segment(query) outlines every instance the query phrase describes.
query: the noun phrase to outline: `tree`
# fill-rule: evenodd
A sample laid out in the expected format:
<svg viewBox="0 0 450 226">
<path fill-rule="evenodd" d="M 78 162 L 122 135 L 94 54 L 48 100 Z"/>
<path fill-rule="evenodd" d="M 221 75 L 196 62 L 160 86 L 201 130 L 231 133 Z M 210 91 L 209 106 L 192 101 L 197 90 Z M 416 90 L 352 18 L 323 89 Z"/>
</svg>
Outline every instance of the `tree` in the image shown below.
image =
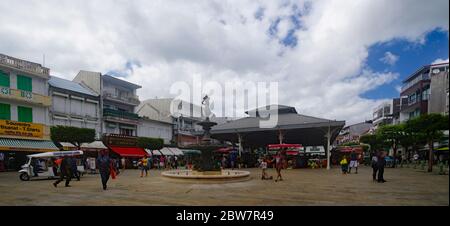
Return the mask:
<svg viewBox="0 0 450 226">
<path fill-rule="evenodd" d="M 67 142 L 72 144 L 78 148 L 79 149 L 82 143 L 90 143 L 94 141 L 95 141 L 95 131 L 94 129 L 82 128 L 66 126 L 52 126 L 50 129 L 51 137 L 52 141 L 57 142 Z"/>
<path fill-rule="evenodd" d="M 404 124 L 404 136 L 401 137 L 399 141 L 400 145 L 405 149 L 405 153 L 409 153 L 410 153 L 411 150 L 413 154 L 417 151 L 417 147 L 425 142 L 424 136 L 423 133 L 413 131 L 411 127 L 410 129 L 407 124 Z M 411 156 L 410 154 L 407 156 Z"/>
<path fill-rule="evenodd" d="M 367 144 L 370 146 L 370 153 L 372 154 L 377 150 L 383 148 L 385 145 L 383 141 L 377 135 L 367 134 L 360 137 L 360 143 Z"/>
<path fill-rule="evenodd" d="M 393 152 L 393 159 L 394 159 L 392 168 L 393 167 L 394 169 L 396 167 L 396 163 L 397 151 L 400 141 L 405 134 L 404 133 L 404 125 L 401 124 L 397 125 L 386 125 L 382 126 L 377 130 L 376 134 L 378 138 L 379 139 L 387 143 L 392 148 Z"/>
<path fill-rule="evenodd" d="M 162 149 L 164 145 L 164 143 L 163 139 L 159 138 L 142 137 L 138 137 L 137 140 L 137 146 L 145 149 L 156 150 Z"/>
<path fill-rule="evenodd" d="M 435 113 L 430 114 L 422 115 L 416 118 L 408 120 L 406 123 L 406 127 L 411 131 L 416 133 L 423 134 L 423 136 L 426 140 L 429 148 L 428 172 L 432 172 L 433 160 L 433 145 L 434 141 L 440 139 L 442 136 L 442 130 L 449 130 L 449 118 L 450 117 Z"/>
</svg>

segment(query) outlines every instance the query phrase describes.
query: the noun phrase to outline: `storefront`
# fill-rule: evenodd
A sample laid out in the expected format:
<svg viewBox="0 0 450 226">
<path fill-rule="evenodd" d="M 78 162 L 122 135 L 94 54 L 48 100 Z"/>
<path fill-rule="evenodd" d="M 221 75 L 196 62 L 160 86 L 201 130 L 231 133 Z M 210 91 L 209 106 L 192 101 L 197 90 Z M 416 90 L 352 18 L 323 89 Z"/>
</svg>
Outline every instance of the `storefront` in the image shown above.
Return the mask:
<svg viewBox="0 0 450 226">
<path fill-rule="evenodd" d="M 20 122 L 8 120 L 0 120 L 0 171 L 11 170 L 19 170 L 21 165 L 25 163 L 27 159 L 26 155 L 44 152 L 57 151 L 58 149 L 53 142 L 49 140 L 48 127 L 42 124 L 27 122 Z"/>
</svg>

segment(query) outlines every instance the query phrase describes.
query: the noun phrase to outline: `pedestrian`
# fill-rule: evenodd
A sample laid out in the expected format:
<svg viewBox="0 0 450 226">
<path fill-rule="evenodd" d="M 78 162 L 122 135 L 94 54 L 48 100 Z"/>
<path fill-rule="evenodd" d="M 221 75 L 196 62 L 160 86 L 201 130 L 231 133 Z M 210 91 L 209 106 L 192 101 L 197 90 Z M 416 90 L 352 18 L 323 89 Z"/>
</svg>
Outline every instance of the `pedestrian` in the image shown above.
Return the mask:
<svg viewBox="0 0 450 226">
<path fill-rule="evenodd" d="M 160 163 L 160 168 L 164 170 L 165 168 L 165 159 L 163 155 L 161 155 L 160 158 L 159 165 Z"/>
<path fill-rule="evenodd" d="M 121 162 L 122 166 L 122 170 L 125 170 L 126 165 L 126 161 L 124 157 L 122 157 Z"/>
<path fill-rule="evenodd" d="M 72 176 L 72 169 L 70 159 L 69 157 L 63 157 L 60 162 L 59 169 L 60 167 L 60 176 L 58 180 L 57 180 L 53 183 L 54 187 L 57 187 L 58 184 L 66 178 L 65 187 L 70 187 L 69 183 L 70 183 Z"/>
<path fill-rule="evenodd" d="M 148 174 L 148 160 L 146 155 L 144 155 L 142 159 L 139 162 L 140 167 L 141 169 L 141 173 L 140 177 L 143 177 L 143 174 L 145 170 L 145 175 L 147 178 Z"/>
<path fill-rule="evenodd" d="M 358 172 L 358 159 L 357 155 L 355 151 L 351 151 L 353 152 L 350 155 L 350 162 L 348 174 L 349 173 L 350 175 L 352 167 L 353 168 L 356 168 L 356 170 L 355 174 L 359 173 Z"/>
<path fill-rule="evenodd" d="M 262 160 L 260 164 L 260 166 L 262 170 L 262 175 L 261 179 L 264 180 L 270 180 L 274 178 L 271 176 L 269 177 L 267 173 L 267 169 L 268 161 L 266 158 L 262 158 Z"/>
<path fill-rule="evenodd" d="M 373 153 L 375 154 L 373 155 L 371 160 L 371 164 L 373 171 L 373 180 L 374 182 L 377 181 L 377 173 L 378 169 L 377 164 L 378 160 L 377 153 Z"/>
<path fill-rule="evenodd" d="M 384 179 L 384 169 L 386 164 L 385 155 L 385 154 L 382 150 L 379 155 L 377 163 L 378 173 L 378 181 L 379 183 L 383 183 L 387 181 L 385 180 Z"/>
<path fill-rule="evenodd" d="M 111 160 L 107 154 L 106 150 L 101 150 L 100 153 L 99 157 L 97 159 L 97 163 L 99 170 L 103 187 L 103 191 L 107 189 L 107 183 L 109 179 L 110 176 Z"/>
<path fill-rule="evenodd" d="M 341 168 L 343 174 L 346 175 L 348 170 L 348 163 L 346 155 L 345 154 L 340 162 Z"/>
<path fill-rule="evenodd" d="M 283 170 L 283 164 L 284 166 L 283 159 L 281 153 L 282 152 L 278 152 L 276 156 L 275 157 L 275 162 L 277 174 L 277 178 L 276 178 L 275 182 L 280 181 L 284 180 L 283 179 L 281 173 L 282 168 Z"/>
<path fill-rule="evenodd" d="M 77 162 L 75 158 L 73 157 L 69 157 L 71 165 L 71 168 L 73 175 L 74 178 L 77 178 L 77 181 L 80 181 L 80 175 L 77 168 Z"/>
<path fill-rule="evenodd" d="M 174 156 L 174 169 L 178 169 L 178 157 L 176 156 Z"/>
</svg>

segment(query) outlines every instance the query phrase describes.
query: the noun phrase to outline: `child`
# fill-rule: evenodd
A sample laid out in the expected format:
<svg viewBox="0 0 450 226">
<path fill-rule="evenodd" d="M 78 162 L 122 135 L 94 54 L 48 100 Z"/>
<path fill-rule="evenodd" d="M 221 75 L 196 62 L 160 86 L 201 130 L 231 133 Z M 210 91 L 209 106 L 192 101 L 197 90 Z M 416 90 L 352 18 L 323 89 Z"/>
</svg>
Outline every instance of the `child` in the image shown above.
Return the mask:
<svg viewBox="0 0 450 226">
<path fill-rule="evenodd" d="M 262 170 L 262 177 L 261 179 L 263 180 L 272 179 L 272 177 L 269 177 L 266 172 L 267 167 L 267 163 L 266 159 L 263 159 L 260 165 L 260 166 Z"/>
<path fill-rule="evenodd" d="M 348 167 L 348 163 L 345 154 L 340 162 L 341 168 L 342 168 L 342 172 L 343 174 L 347 174 Z"/>
</svg>

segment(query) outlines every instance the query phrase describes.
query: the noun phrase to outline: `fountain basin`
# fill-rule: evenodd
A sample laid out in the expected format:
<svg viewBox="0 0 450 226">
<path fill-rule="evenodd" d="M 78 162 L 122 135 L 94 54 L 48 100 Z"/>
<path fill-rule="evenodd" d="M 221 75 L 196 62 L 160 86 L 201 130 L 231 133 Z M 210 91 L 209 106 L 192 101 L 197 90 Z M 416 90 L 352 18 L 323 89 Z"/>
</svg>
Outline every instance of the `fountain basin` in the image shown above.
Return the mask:
<svg viewBox="0 0 450 226">
<path fill-rule="evenodd" d="M 232 170 L 210 171 L 203 171 L 183 170 L 170 170 L 172 171 L 168 171 L 162 172 L 162 176 L 178 179 L 199 179 L 206 180 L 210 179 L 225 180 L 229 180 L 240 179 L 245 178 L 250 176 L 250 172 L 246 171 L 238 170 Z"/>
</svg>

